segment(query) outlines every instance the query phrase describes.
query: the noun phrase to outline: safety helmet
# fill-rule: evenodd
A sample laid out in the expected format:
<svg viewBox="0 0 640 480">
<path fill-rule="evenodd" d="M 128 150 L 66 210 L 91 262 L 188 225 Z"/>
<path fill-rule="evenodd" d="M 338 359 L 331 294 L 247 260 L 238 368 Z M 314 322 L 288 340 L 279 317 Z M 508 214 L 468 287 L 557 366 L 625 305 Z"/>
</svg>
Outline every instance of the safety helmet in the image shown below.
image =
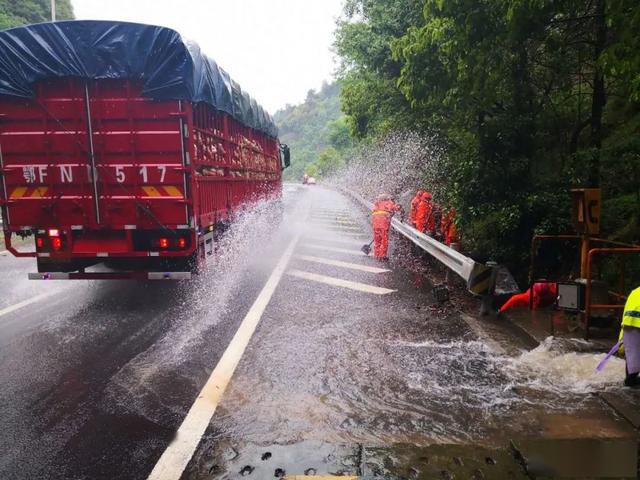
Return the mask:
<svg viewBox="0 0 640 480">
<path fill-rule="evenodd" d="M 377 200 L 380 201 L 390 200 L 391 198 L 391 196 L 390 195 L 386 193 L 381 193 L 383 194 L 378 195 Z"/>
<path fill-rule="evenodd" d="M 424 192 L 422 196 L 422 199 L 425 200 L 431 200 L 432 198 L 432 196 L 430 192 Z"/>
</svg>

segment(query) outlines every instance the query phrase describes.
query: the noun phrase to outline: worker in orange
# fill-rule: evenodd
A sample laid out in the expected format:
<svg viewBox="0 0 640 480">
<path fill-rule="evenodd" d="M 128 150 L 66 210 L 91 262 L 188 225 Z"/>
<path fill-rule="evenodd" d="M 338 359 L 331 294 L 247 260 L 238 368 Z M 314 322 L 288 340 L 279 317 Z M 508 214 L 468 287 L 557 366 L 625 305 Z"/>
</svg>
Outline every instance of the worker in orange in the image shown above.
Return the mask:
<svg viewBox="0 0 640 480">
<path fill-rule="evenodd" d="M 395 203 L 388 194 L 380 194 L 376 200 L 372 213 L 372 223 L 374 238 L 374 258 L 381 260 L 386 260 L 387 258 L 389 236 L 389 232 L 391 224 L 391 219 L 393 215 L 401 210 L 401 206 Z"/>
<path fill-rule="evenodd" d="M 418 206 L 421 200 L 422 196 L 424 192 L 423 190 L 417 190 L 416 194 L 411 201 L 410 216 L 410 224 L 415 227 L 416 223 L 416 217 Z"/>
<path fill-rule="evenodd" d="M 457 228 L 455 224 L 456 212 L 455 208 L 451 207 L 442 217 L 441 224 L 441 230 L 442 236 L 446 245 L 449 246 L 453 243 L 457 243 L 458 241 Z"/>
<path fill-rule="evenodd" d="M 426 231 L 430 236 L 435 237 L 439 234 L 442 214 L 441 208 L 439 204 L 435 202 L 431 202 L 431 211 L 429 216 L 427 220 Z"/>
<path fill-rule="evenodd" d="M 432 214 L 432 195 L 428 192 L 424 192 L 422 195 L 421 200 L 418 204 L 416 211 L 416 219 L 415 228 L 419 231 L 423 233 L 427 231 L 427 223 Z"/>
<path fill-rule="evenodd" d="M 555 302 L 557 295 L 557 283 L 541 282 L 537 282 L 533 284 L 533 310 L 550 306 Z M 515 294 L 500 308 L 499 313 L 502 313 L 508 309 L 517 308 L 528 308 L 530 303 L 531 289 L 519 294 Z"/>
</svg>

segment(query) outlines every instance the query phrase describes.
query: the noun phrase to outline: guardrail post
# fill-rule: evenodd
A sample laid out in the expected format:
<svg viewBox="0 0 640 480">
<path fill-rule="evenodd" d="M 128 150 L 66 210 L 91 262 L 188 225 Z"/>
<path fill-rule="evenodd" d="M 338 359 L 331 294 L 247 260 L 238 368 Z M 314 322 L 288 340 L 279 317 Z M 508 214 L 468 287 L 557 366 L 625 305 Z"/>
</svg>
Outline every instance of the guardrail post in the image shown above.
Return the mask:
<svg viewBox="0 0 640 480">
<path fill-rule="evenodd" d="M 446 270 L 444 283 L 448 285 L 450 283 L 452 270 L 448 268 Z M 449 245 L 450 248 L 458 252 L 460 251 L 460 244 L 454 242 Z"/>
<path fill-rule="evenodd" d="M 495 313 L 493 309 L 493 297 L 495 289 L 496 280 L 498 268 L 498 263 L 490 261 L 485 264 L 491 270 L 490 277 L 490 282 L 488 287 L 485 291 L 482 296 L 480 310 L 480 316 L 487 316 Z"/>
</svg>

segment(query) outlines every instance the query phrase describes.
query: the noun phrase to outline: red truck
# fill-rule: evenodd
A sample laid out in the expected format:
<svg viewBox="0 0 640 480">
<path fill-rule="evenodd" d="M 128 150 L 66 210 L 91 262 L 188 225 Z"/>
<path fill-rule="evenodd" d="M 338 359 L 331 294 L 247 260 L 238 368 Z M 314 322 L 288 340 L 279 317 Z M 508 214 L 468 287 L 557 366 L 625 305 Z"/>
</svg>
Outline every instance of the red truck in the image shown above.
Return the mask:
<svg viewBox="0 0 640 480">
<path fill-rule="evenodd" d="M 289 149 L 279 143 L 273 119 L 214 62 L 201 54 L 197 45 L 184 41 L 175 31 L 161 27 L 115 22 L 76 21 L 34 25 L 0 32 L 0 199 L 6 248 L 17 257 L 37 257 L 38 273 L 28 274 L 31 279 L 187 279 L 202 266 L 207 255 L 213 252 L 214 236 L 229 223 L 243 204 L 281 196 L 282 169 L 289 165 Z M 13 247 L 12 236 L 34 237 L 34 248 L 29 253 Z M 104 262 L 108 270 L 85 269 Z"/>
</svg>

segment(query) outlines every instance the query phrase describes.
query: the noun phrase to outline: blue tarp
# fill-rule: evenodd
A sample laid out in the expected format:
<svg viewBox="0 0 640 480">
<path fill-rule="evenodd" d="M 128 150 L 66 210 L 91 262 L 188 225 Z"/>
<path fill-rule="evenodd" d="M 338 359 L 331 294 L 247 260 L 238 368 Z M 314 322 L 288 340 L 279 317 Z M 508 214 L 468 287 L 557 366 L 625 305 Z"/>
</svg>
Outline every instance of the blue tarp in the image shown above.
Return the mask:
<svg viewBox="0 0 640 480">
<path fill-rule="evenodd" d="M 163 27 L 122 22 L 100 21 L 69 21 L 53 23 L 44 23 L 0 31 L 0 95 L 34 97 L 33 84 L 44 79 L 69 76 L 91 79 L 130 79 L 144 81 L 143 95 L 155 99 L 176 99 L 207 103 L 219 110 L 226 112 L 242 123 L 273 137 L 277 136 L 277 128 L 271 116 L 253 99 L 214 61 L 203 54 L 197 44 L 185 41 L 176 31 Z"/>
</svg>

